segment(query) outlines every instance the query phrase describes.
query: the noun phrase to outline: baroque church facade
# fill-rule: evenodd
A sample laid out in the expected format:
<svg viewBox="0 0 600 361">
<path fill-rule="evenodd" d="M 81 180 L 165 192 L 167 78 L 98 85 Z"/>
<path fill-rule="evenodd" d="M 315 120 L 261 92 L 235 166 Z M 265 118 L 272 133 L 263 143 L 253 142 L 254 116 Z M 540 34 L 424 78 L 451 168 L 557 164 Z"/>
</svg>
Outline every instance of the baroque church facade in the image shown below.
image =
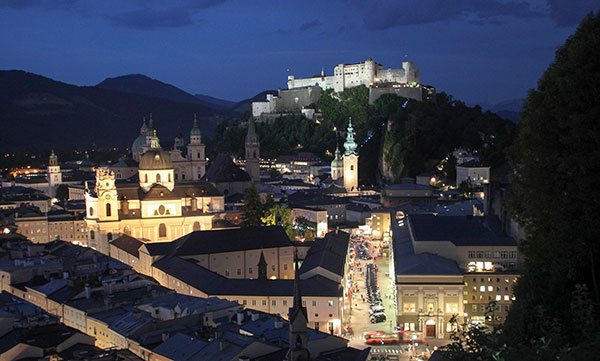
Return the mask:
<svg viewBox="0 0 600 361">
<path fill-rule="evenodd" d="M 97 168 L 95 185 L 92 189 L 86 185 L 85 199 L 86 205 L 86 220 L 88 230 L 87 245 L 105 254 L 109 254 L 109 242 L 123 233 L 150 242 L 159 242 L 170 241 L 193 231 L 212 229 L 212 221 L 214 216 L 224 211 L 224 196 L 210 183 L 197 180 L 192 177 L 177 177 L 172 153 L 161 148 L 156 131 L 144 124 L 142 128 L 145 142 L 149 128 L 153 133 L 142 147 L 143 152 L 139 157 L 138 183 L 124 182 L 115 182 L 115 174 L 107 168 Z M 204 159 L 204 147 L 200 142 L 200 134 L 195 121 L 190 135 L 198 137 L 191 140 L 188 152 L 196 152 L 195 157 Z M 202 165 L 197 167 L 204 167 L 204 161 L 197 163 Z M 187 161 L 193 164 L 193 158 Z"/>
</svg>

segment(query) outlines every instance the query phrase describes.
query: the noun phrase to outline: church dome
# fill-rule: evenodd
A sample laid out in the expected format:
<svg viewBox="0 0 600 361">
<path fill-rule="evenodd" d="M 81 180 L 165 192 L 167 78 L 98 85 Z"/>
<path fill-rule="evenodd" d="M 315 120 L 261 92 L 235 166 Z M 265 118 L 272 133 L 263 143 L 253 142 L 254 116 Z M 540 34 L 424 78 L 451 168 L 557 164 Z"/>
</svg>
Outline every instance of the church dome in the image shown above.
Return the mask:
<svg viewBox="0 0 600 361">
<path fill-rule="evenodd" d="M 139 166 L 139 170 L 159 170 L 172 169 L 173 165 L 170 153 L 167 152 L 161 149 L 150 149 L 143 154 L 140 159 Z"/>
<path fill-rule="evenodd" d="M 339 147 L 335 152 L 335 156 L 331 163 L 331 168 L 337 168 L 335 167 L 342 168 L 343 168 L 343 161 L 341 157 L 340 156 Z"/>
<path fill-rule="evenodd" d="M 141 151 L 146 144 L 146 137 L 142 135 L 139 135 L 133 142 L 132 147 L 132 151 Z"/>
<path fill-rule="evenodd" d="M 156 133 L 154 130 L 154 135 L 151 139 L 151 148 L 142 155 L 139 162 L 139 170 L 160 170 L 173 169 L 173 165 L 170 153 L 163 150 L 160 146 L 158 138 L 156 137 Z"/>
</svg>

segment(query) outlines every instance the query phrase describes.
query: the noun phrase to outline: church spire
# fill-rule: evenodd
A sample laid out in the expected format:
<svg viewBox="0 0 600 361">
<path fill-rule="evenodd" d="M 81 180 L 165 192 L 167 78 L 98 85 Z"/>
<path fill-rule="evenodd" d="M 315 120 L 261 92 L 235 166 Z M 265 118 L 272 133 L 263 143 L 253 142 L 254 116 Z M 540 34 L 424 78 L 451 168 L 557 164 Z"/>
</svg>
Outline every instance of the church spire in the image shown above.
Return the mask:
<svg viewBox="0 0 600 361">
<path fill-rule="evenodd" d="M 261 250 L 261 255 L 258 264 L 258 279 L 261 280 L 266 280 L 267 278 L 267 263 L 264 256 L 264 252 L 262 251 Z"/>
<path fill-rule="evenodd" d="M 248 122 L 248 129 L 247 138 L 250 137 L 256 137 L 256 133 L 254 121 L 252 117 L 251 116 Z"/>
<path fill-rule="evenodd" d="M 302 298 L 300 286 L 300 279 L 297 249 L 294 256 L 295 272 L 293 298 L 293 305 L 289 310 L 288 318 L 289 322 L 289 349 L 286 355 L 286 361 L 310 361 L 310 354 L 306 344 L 308 343 L 307 330 L 308 316 L 306 308 L 302 304 Z"/>
</svg>

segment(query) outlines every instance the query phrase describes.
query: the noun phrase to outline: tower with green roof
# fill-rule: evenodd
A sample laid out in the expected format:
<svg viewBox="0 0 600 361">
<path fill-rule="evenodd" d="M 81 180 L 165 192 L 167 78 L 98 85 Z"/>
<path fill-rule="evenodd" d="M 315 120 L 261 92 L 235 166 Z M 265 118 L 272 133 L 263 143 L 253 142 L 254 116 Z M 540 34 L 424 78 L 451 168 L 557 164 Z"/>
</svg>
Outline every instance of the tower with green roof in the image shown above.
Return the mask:
<svg viewBox="0 0 600 361">
<path fill-rule="evenodd" d="M 343 169 L 344 186 L 347 192 L 358 192 L 358 155 L 356 151 L 357 145 L 354 139 L 354 131 L 352 125 L 351 118 L 349 118 L 346 140 L 344 144 Z"/>
</svg>

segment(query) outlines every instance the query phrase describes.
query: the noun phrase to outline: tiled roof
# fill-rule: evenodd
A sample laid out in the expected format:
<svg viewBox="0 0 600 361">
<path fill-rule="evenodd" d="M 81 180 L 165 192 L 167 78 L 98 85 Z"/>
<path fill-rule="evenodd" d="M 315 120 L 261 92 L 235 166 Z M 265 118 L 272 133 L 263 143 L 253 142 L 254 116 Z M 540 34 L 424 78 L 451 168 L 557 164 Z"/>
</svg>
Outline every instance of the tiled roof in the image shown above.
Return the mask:
<svg viewBox="0 0 600 361">
<path fill-rule="evenodd" d="M 451 242 L 457 246 L 516 246 L 516 242 L 513 238 L 503 235 L 492 227 L 494 224 L 494 218 L 484 217 L 458 216 L 439 216 L 424 214 L 414 214 L 409 216 L 409 222 L 415 238 L 415 242 Z"/>
<path fill-rule="evenodd" d="M 293 246 L 284 230 L 281 226 L 273 226 L 271 227 L 249 227 L 221 230 L 199 231 L 190 233 L 174 241 L 176 245 L 176 252 L 177 256 L 188 255 L 209 254 L 213 253 L 272 248 L 278 247 Z"/>
<path fill-rule="evenodd" d="M 144 244 L 141 241 L 125 234 L 121 235 L 121 236 L 110 242 L 110 244 L 138 258 L 138 249 Z"/>
</svg>

